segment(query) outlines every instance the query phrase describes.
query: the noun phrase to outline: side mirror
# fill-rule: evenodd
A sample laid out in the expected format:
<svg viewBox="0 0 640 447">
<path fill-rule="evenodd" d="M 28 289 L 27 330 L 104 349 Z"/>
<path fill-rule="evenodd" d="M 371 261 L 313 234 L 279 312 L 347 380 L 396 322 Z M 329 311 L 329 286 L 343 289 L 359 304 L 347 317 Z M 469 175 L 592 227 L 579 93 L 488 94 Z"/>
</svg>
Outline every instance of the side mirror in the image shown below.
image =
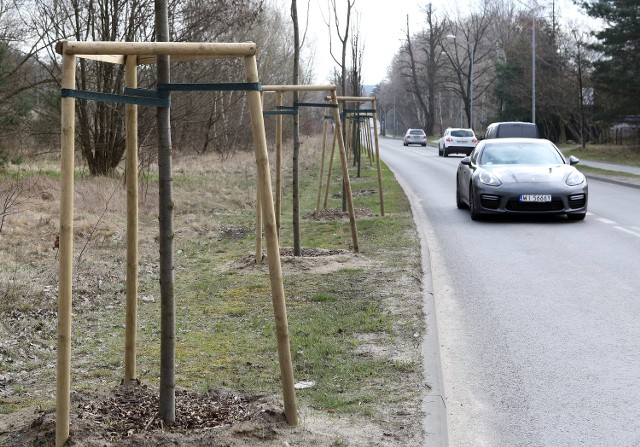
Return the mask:
<svg viewBox="0 0 640 447">
<path fill-rule="evenodd" d="M 571 165 L 575 165 L 579 163 L 579 159 L 576 157 L 572 155 L 569 158 L 569 164 Z"/>
<path fill-rule="evenodd" d="M 459 162 L 463 165 L 467 166 L 471 166 L 471 158 L 468 156 L 466 156 Z"/>
</svg>

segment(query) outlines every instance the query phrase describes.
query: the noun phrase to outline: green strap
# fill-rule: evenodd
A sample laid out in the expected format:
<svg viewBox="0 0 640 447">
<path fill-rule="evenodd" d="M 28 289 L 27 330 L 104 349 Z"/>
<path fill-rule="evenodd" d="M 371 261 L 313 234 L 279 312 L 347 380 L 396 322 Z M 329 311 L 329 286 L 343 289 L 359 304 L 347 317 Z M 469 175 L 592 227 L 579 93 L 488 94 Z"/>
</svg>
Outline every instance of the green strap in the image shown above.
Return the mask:
<svg viewBox="0 0 640 447">
<path fill-rule="evenodd" d="M 161 97 L 157 95 L 138 94 L 136 91 L 132 92 L 133 89 L 126 91 L 124 95 L 111 93 L 92 92 L 65 88 L 61 88 L 61 97 L 71 97 L 79 99 L 98 101 L 107 103 L 128 104 L 145 106 L 166 107 L 170 107 L 170 99 L 167 97 Z"/>
</svg>

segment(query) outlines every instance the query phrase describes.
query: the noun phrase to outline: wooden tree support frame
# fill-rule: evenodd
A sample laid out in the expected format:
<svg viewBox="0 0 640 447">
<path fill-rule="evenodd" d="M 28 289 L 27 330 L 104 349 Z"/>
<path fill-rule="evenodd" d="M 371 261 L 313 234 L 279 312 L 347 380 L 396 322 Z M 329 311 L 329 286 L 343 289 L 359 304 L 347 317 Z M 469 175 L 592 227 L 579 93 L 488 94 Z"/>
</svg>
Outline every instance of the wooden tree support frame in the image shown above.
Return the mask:
<svg viewBox="0 0 640 447">
<path fill-rule="evenodd" d="M 332 117 L 335 123 L 335 134 L 340 136 L 337 137 L 340 153 L 342 170 L 346 193 L 351 232 L 353 251 L 359 254 L 359 247 L 358 234 L 352 195 L 345 147 L 341 130 L 341 122 L 335 85 L 265 85 L 261 87 L 263 93 L 272 92 L 276 94 L 276 107 L 281 110 L 285 92 L 329 92 L 325 103 L 321 104 L 315 103 L 302 103 L 294 104 L 294 107 L 302 106 L 323 107 L 334 109 Z M 281 162 L 282 140 L 282 115 L 278 114 L 276 118 L 276 209 L 279 232 L 280 226 L 281 194 Z M 257 219 L 256 226 L 256 262 L 262 258 L 261 239 L 261 224 Z M 324 135 L 323 137 L 323 159 L 324 155 Z M 322 171 L 319 179 L 322 181 Z M 259 220 L 259 213 L 255 213 Z"/>
<path fill-rule="evenodd" d="M 370 102 L 372 108 L 366 112 L 372 114 L 374 126 L 374 138 L 376 154 L 376 159 L 378 182 L 380 209 L 381 216 L 385 216 L 384 207 L 384 201 L 382 185 L 381 167 L 378 132 L 377 109 L 377 101 L 375 97 L 362 97 L 342 96 L 338 96 L 337 101 L 342 104 L 349 102 L 362 103 Z"/>
<path fill-rule="evenodd" d="M 58 318 L 56 400 L 56 447 L 63 447 L 69 438 L 72 300 L 75 135 L 75 97 L 66 95 L 61 98 L 61 178 Z M 155 63 L 157 55 L 168 55 L 172 62 L 226 58 L 243 58 L 246 83 L 260 85 L 256 60 L 257 47 L 254 43 L 94 42 L 63 41 L 56 44 L 56 51 L 62 55 L 62 90 L 75 91 L 77 58 L 85 58 L 103 62 L 125 65 L 125 81 L 127 89 L 137 88 L 137 65 Z M 285 298 L 265 132 L 259 88 L 248 90 L 247 94 L 250 110 L 261 207 L 265 229 L 270 277 L 285 414 L 288 424 L 294 426 L 298 424 Z M 125 380 L 135 379 L 135 356 L 138 276 L 138 247 L 137 106 L 134 102 L 126 106 L 127 252 L 127 266 L 125 350 Z"/>
</svg>

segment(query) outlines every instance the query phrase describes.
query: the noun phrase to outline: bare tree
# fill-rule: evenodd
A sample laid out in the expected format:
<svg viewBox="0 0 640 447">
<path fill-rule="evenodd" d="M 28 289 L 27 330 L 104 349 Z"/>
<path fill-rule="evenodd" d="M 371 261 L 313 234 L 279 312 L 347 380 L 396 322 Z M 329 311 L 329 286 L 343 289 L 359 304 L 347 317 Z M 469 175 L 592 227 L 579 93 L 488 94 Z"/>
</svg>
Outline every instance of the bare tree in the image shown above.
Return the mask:
<svg viewBox="0 0 640 447">
<path fill-rule="evenodd" d="M 36 121 L 42 108 L 40 103 L 42 98 L 40 90 L 54 83 L 54 79 L 43 74 L 38 56 L 47 44 L 34 30 L 29 24 L 29 4 L 22 0 L 0 1 L 0 131 L 3 137 L 0 141 L 0 166 L 2 162 L 2 152 L 20 145 L 32 147 L 35 139 L 34 134 L 23 131 Z"/>
<path fill-rule="evenodd" d="M 8 182 L 4 183 L 0 193 L 0 233 L 3 231 L 6 218 L 11 215 L 24 211 L 24 207 L 29 204 L 33 197 L 32 192 L 36 185 L 36 181 L 30 181 L 28 178 L 22 179 L 17 175 L 13 175 Z"/>
<path fill-rule="evenodd" d="M 362 71 L 364 48 L 364 44 L 360 41 L 359 22 L 355 21 L 351 33 L 352 34 L 351 43 L 351 67 L 349 71 L 349 81 L 352 95 L 357 97 L 362 95 L 363 86 L 362 85 Z M 362 120 L 357 115 L 353 120 L 353 126 L 351 126 L 352 133 L 351 137 L 354 163 L 357 167 L 357 177 L 361 178 L 361 158 L 362 148 L 360 143 L 361 127 Z M 357 104 L 358 108 L 361 105 Z"/>
<path fill-rule="evenodd" d="M 423 11 L 426 16 L 426 29 L 423 35 L 423 43 L 422 48 L 424 53 L 426 73 L 426 77 L 425 90 L 427 98 L 427 108 L 426 115 L 425 130 L 429 135 L 433 133 L 436 117 L 436 105 L 438 96 L 442 82 L 441 77 L 442 65 L 440 44 L 446 30 L 445 26 L 446 22 L 437 18 L 432 4 L 430 2 Z"/>
<path fill-rule="evenodd" d="M 340 68 L 340 78 L 339 82 L 341 95 L 347 95 L 347 69 L 346 60 L 349 37 L 351 15 L 356 0 L 347 0 L 346 5 L 346 22 L 343 31 L 341 28 L 337 4 L 337 0 L 330 0 L 333 21 L 336 33 L 341 44 L 341 56 L 339 61 L 335 56 L 333 52 L 332 37 L 333 31 L 331 28 L 331 19 L 327 24 L 329 29 L 330 45 L 330 53 L 333 59 Z M 347 202 L 345 194 L 344 180 L 343 179 L 342 210 L 346 212 L 347 206 Z M 343 138 L 346 142 L 346 126 L 342 127 Z"/>
<path fill-rule="evenodd" d="M 449 20 L 451 34 L 441 42 L 443 51 L 450 63 L 452 76 L 448 84 L 450 88 L 459 94 L 463 102 L 468 127 L 473 127 L 472 103 L 488 90 L 494 79 L 490 74 L 494 68 L 491 62 L 492 57 L 495 53 L 494 39 L 490 34 L 492 12 L 487 5 L 483 4 L 482 10 L 473 13 L 467 18 L 460 17 L 454 20 Z"/>
<path fill-rule="evenodd" d="M 42 39 L 51 49 L 55 42 L 62 39 L 120 41 L 148 40 L 152 33 L 152 11 L 149 0 L 141 0 L 130 2 L 123 2 L 116 0 L 105 0 L 98 2 L 87 0 L 34 0 L 33 23 Z M 79 100 L 76 107 L 77 114 L 76 127 L 78 145 L 92 175 L 112 175 L 125 152 L 124 125 L 124 106 L 93 101 Z M 122 65 L 101 63 L 80 58 L 77 79 L 77 88 L 81 90 L 115 93 L 121 93 L 124 86 L 124 69 Z M 49 60 L 57 61 L 52 53 Z"/>
<path fill-rule="evenodd" d="M 413 95 L 419 106 L 421 118 L 421 127 L 429 134 L 427 127 L 427 121 L 429 120 L 434 121 L 430 117 L 429 111 L 424 93 L 425 92 L 424 85 L 426 81 L 424 74 L 424 70 L 420 70 L 419 65 L 420 63 L 417 59 L 417 55 L 415 55 L 414 46 L 411 36 L 409 26 L 409 16 L 407 15 L 406 24 L 407 22 L 406 33 L 406 44 L 404 47 L 407 57 L 407 74 L 405 75 L 408 79 L 410 85 L 409 90 Z"/>
<path fill-rule="evenodd" d="M 331 29 L 331 23 L 328 23 L 330 40 L 330 53 L 333 59 L 340 68 L 340 77 L 341 95 L 347 95 L 346 84 L 347 86 L 347 64 L 346 59 L 349 40 L 349 36 L 351 16 L 354 6 L 356 0 L 347 0 L 346 5 L 346 19 L 344 29 L 341 29 L 340 21 L 337 4 L 337 0 L 330 0 L 333 22 L 338 40 L 340 41 L 341 55 L 339 60 L 334 56 L 331 35 L 332 37 L 333 32 Z"/>
</svg>

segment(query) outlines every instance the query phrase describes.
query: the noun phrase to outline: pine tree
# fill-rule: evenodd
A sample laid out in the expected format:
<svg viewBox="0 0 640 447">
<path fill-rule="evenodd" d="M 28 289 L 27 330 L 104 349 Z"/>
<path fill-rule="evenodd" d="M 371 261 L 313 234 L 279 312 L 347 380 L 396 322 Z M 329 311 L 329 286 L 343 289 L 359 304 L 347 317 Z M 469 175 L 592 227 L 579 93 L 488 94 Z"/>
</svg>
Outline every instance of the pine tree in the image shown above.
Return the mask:
<svg viewBox="0 0 640 447">
<path fill-rule="evenodd" d="M 594 78 L 600 95 L 610 98 L 608 110 L 610 114 L 640 114 L 640 105 L 637 100 L 640 93 L 640 3 L 636 0 L 598 0 L 581 3 L 583 7 L 589 16 L 602 20 L 605 24 L 602 29 L 592 33 L 599 41 L 591 46 L 595 50 L 601 53 L 603 57 L 599 60 L 594 62 Z"/>
</svg>

